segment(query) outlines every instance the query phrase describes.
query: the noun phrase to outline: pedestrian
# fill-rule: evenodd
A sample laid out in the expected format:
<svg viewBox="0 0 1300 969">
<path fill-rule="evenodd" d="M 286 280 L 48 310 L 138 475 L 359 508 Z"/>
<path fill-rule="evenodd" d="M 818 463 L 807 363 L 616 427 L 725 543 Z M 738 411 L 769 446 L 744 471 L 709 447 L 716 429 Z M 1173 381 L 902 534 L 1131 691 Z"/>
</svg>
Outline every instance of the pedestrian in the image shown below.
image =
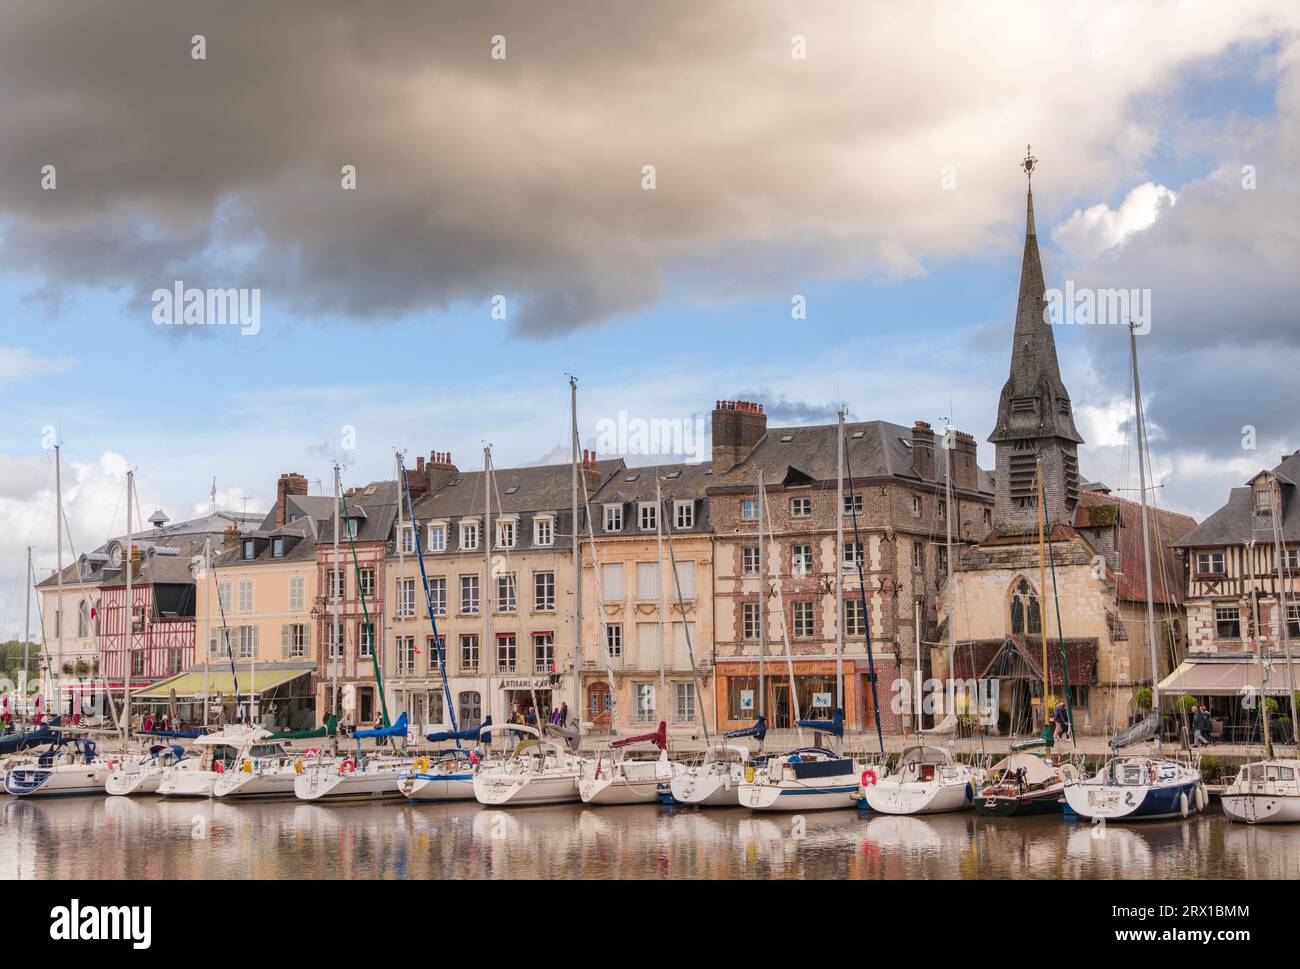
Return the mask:
<svg viewBox="0 0 1300 969">
<path fill-rule="evenodd" d="M 525 721 L 526 726 L 537 727 L 538 725 L 538 719 L 535 707 L 530 706 Z"/>
<path fill-rule="evenodd" d="M 152 731 L 153 727 L 153 719 L 151 714 L 145 716 L 143 723 L 143 732 L 148 733 Z"/>
<path fill-rule="evenodd" d="M 1068 713 L 1067 709 L 1064 703 L 1058 703 L 1054 715 L 1056 723 L 1056 727 L 1055 740 L 1060 741 L 1060 740 L 1069 739 L 1069 731 L 1070 727 Z"/>
<path fill-rule="evenodd" d="M 1193 705 L 1192 709 L 1193 713 L 1192 723 L 1193 729 L 1193 746 L 1208 746 L 1209 721 L 1208 712 L 1204 707 Z"/>
<path fill-rule="evenodd" d="M 559 717 L 559 726 L 563 728 L 567 726 L 568 715 L 569 711 L 568 710 L 567 701 L 565 701 L 560 708 Z"/>
<path fill-rule="evenodd" d="M 382 713 L 377 713 L 373 725 L 373 729 L 377 731 L 384 728 Z M 382 747 L 384 740 L 381 736 L 375 738 L 376 747 Z"/>
</svg>

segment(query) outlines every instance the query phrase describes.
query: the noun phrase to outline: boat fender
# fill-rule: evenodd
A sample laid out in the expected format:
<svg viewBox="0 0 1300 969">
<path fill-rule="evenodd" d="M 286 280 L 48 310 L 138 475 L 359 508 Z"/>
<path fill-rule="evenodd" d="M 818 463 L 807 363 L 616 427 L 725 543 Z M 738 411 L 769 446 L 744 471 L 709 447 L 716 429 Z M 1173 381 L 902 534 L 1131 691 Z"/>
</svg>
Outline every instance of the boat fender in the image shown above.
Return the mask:
<svg viewBox="0 0 1300 969">
<path fill-rule="evenodd" d="M 751 764 L 744 767 L 744 779 L 745 783 L 750 784 L 754 783 L 755 775 L 755 769 Z"/>
<path fill-rule="evenodd" d="M 427 769 L 427 761 L 423 758 L 419 758 L 414 763 L 413 768 L 416 773 L 424 773 Z"/>
<path fill-rule="evenodd" d="M 1186 792 L 1182 792 L 1179 796 L 1180 802 L 1180 809 L 1182 817 L 1185 818 L 1189 816 L 1189 804 Z"/>
<path fill-rule="evenodd" d="M 214 765 L 214 769 L 217 774 L 221 774 L 224 773 L 224 762 L 220 761 L 216 761 Z"/>
<path fill-rule="evenodd" d="M 304 765 L 302 760 L 299 759 L 294 762 L 295 775 L 300 775 L 303 773 Z"/>
<path fill-rule="evenodd" d="M 1204 811 L 1206 807 L 1206 792 L 1203 784 L 1198 784 L 1196 791 L 1196 795 L 1198 810 Z"/>
<path fill-rule="evenodd" d="M 347 759 L 340 764 L 340 773 L 355 773 L 355 764 L 351 759 Z"/>
<path fill-rule="evenodd" d="M 242 766 L 242 769 L 245 774 L 252 774 L 252 767 L 251 760 L 247 758 L 244 758 Z"/>
<path fill-rule="evenodd" d="M 878 779 L 875 771 L 871 769 L 865 769 L 861 775 L 861 783 L 863 787 L 871 786 L 876 784 Z"/>
<path fill-rule="evenodd" d="M 729 792 L 731 791 L 732 783 L 731 772 L 729 770 L 724 773 L 723 780 L 723 785 L 724 791 Z M 693 791 L 693 784 L 692 789 Z"/>
<path fill-rule="evenodd" d="M 470 751 L 469 756 L 470 762 L 472 766 L 477 766 L 479 761 L 478 754 L 474 751 Z"/>
</svg>

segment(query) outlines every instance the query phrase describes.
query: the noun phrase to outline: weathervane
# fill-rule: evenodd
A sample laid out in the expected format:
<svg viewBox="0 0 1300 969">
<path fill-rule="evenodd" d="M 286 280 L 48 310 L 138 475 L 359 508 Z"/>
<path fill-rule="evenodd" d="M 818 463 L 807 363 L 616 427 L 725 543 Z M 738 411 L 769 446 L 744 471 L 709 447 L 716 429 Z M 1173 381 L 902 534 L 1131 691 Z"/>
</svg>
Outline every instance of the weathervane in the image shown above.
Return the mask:
<svg viewBox="0 0 1300 969">
<path fill-rule="evenodd" d="M 1019 166 L 1025 171 L 1027 178 L 1031 183 L 1032 175 L 1037 165 L 1038 159 L 1032 153 L 1030 145 L 1026 145 L 1026 155 Z"/>
</svg>

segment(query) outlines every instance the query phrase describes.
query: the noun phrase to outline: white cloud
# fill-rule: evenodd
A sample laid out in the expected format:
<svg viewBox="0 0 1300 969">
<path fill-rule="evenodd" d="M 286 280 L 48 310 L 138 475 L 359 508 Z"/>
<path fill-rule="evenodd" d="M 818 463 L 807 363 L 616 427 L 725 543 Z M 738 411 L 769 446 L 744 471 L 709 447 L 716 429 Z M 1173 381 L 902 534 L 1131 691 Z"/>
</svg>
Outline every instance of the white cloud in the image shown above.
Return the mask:
<svg viewBox="0 0 1300 969">
<path fill-rule="evenodd" d="M 1160 218 L 1163 212 L 1177 203 L 1177 194 L 1168 188 L 1148 181 L 1131 189 L 1117 210 L 1113 209 L 1103 202 L 1085 209 L 1076 209 L 1073 214 L 1052 229 L 1051 237 L 1071 259 L 1093 259 L 1124 245 L 1132 236 L 1149 228 Z"/>
<path fill-rule="evenodd" d="M 76 366 L 77 361 L 69 357 L 43 357 L 23 348 L 0 346 L 0 386 L 11 381 L 36 379 L 66 372 Z"/>
</svg>

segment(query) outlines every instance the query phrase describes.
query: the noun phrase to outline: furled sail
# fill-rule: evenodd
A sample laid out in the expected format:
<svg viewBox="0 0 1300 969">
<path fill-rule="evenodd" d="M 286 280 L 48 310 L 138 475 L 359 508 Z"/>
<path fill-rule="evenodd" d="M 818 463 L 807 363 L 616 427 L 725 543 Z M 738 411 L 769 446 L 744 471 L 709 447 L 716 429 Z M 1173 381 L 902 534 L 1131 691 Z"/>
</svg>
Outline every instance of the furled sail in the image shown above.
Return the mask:
<svg viewBox="0 0 1300 969">
<path fill-rule="evenodd" d="M 657 730 L 651 733 L 625 738 L 611 743 L 610 748 L 622 748 L 636 743 L 647 742 L 653 742 L 661 750 L 666 749 L 666 721 L 660 721 Z"/>
<path fill-rule="evenodd" d="M 404 711 L 391 726 L 377 729 L 360 730 L 354 731 L 353 738 L 360 739 L 399 737 L 406 737 L 408 730 L 408 722 L 407 715 Z"/>
<path fill-rule="evenodd" d="M 761 714 L 754 725 L 750 727 L 730 731 L 724 734 L 724 739 L 733 739 L 745 737 L 756 737 L 761 743 L 767 732 L 767 718 Z"/>
<path fill-rule="evenodd" d="M 0 738 L 0 754 L 11 754 L 31 747 L 53 742 L 57 737 L 56 732 L 42 726 L 23 734 L 14 734 Z"/>
<path fill-rule="evenodd" d="M 1113 749 L 1118 750 L 1155 738 L 1159 735 L 1161 727 L 1159 713 L 1154 711 L 1144 719 L 1116 735 L 1109 743 Z"/>
<path fill-rule="evenodd" d="M 835 709 L 832 720 L 797 720 L 799 726 L 830 734 L 839 737 L 843 737 L 843 722 L 844 718 L 842 709 Z"/>
<path fill-rule="evenodd" d="M 491 733 L 482 733 L 483 727 L 489 727 L 493 724 L 490 713 L 480 726 L 465 729 L 430 733 L 426 735 L 426 740 L 432 743 L 436 743 L 448 741 L 476 740 L 482 737 L 483 743 L 490 744 L 491 740 Z"/>
</svg>

